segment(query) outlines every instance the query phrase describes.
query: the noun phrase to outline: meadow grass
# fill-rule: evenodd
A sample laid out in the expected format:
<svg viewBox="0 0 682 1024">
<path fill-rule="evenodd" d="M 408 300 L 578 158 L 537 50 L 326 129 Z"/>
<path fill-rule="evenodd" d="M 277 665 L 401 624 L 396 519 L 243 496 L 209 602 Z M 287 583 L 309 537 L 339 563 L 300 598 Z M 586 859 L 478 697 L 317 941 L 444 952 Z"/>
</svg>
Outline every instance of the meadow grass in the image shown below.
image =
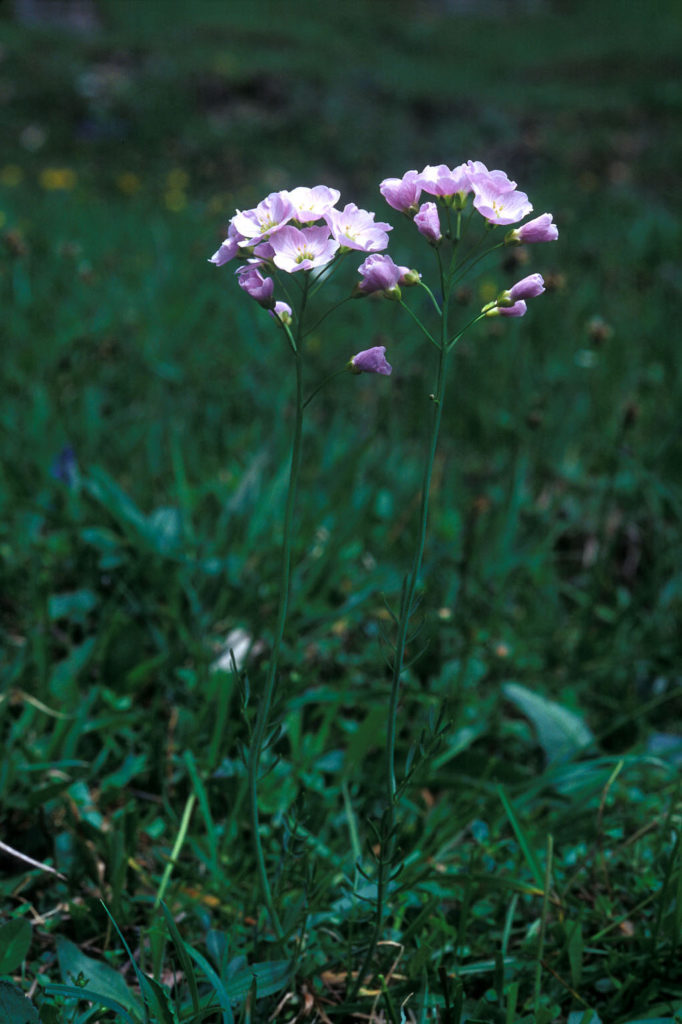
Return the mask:
<svg viewBox="0 0 682 1024">
<path fill-rule="evenodd" d="M 62 874 L 54 876 L 5 852 L 1 860 L 0 1003 L 9 1021 L 35 1019 L 17 989 L 29 994 L 43 1021 L 288 1021 L 300 1018 L 473 1021 L 674 1021 L 682 1011 L 680 801 L 680 616 L 682 611 L 680 438 L 674 413 L 682 393 L 674 325 L 680 297 L 679 216 L 680 27 L 674 4 L 660 4 L 652 21 L 636 5 L 546 5 L 530 17 L 446 17 L 433 7 L 344 4 L 315 17 L 295 5 L 193 5 L 105 2 L 95 36 L 18 26 L 3 10 L 0 294 L 3 312 L 0 495 L 1 842 Z M 207 264 L 235 207 L 248 207 L 269 189 L 324 181 L 396 225 L 390 251 L 399 264 L 410 257 L 410 235 L 377 194 L 380 178 L 426 164 L 470 158 L 504 168 L 560 226 L 560 242 L 532 252 L 550 287 L 522 323 L 483 323 L 457 346 L 435 471 L 417 649 L 425 649 L 405 675 L 396 745 L 400 766 L 415 757 L 398 824 L 395 876 L 371 978 L 359 979 L 376 899 L 375 828 L 384 804 L 383 743 L 390 683 L 383 642 L 411 555 L 424 443 L 423 400 L 434 380 L 408 318 L 371 300 L 349 304 L 310 338 L 308 361 L 321 379 L 362 348 L 384 343 L 395 369 L 391 379 L 342 377 L 311 406 L 304 443 L 289 625 L 282 654 L 276 720 L 260 788 L 264 847 L 289 952 L 278 950 L 260 903 L 249 833 L 244 752 L 264 673 L 275 615 L 293 377 L 283 337 L 238 290 L 230 272 Z M 515 254 L 460 292 L 462 315 L 526 272 Z M 237 673 L 214 666 L 240 629 L 251 653 Z"/>
</svg>

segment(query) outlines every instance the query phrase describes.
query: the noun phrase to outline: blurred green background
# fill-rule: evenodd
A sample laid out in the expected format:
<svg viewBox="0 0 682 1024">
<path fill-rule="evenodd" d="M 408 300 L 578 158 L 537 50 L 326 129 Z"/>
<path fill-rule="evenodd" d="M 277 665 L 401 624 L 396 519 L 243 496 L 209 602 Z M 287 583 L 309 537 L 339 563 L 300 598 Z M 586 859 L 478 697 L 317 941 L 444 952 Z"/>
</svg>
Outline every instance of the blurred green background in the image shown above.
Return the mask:
<svg viewBox="0 0 682 1024">
<path fill-rule="evenodd" d="M 204 262 L 224 236 L 228 218 L 272 189 L 324 182 L 396 224 L 390 250 L 398 262 L 426 263 L 411 234 L 377 194 L 380 179 L 423 164 L 478 159 L 506 170 L 530 196 L 537 212 L 552 210 L 562 233 L 558 245 L 531 248 L 528 262 L 492 270 L 470 302 L 532 270 L 545 274 L 549 292 L 522 324 L 495 325 L 462 343 L 447 421 L 432 557 L 444 577 L 437 585 L 441 604 L 455 604 L 464 549 L 473 536 L 474 594 L 544 649 L 554 629 L 568 635 L 601 541 L 603 620 L 589 615 L 609 667 L 626 687 L 670 673 L 676 652 L 679 437 L 673 412 L 680 385 L 673 315 L 679 294 L 679 16 L 675 4 L 659 3 L 654 13 L 631 4 L 494 3 L 460 9 L 457 3 L 338 4 L 323 14 L 304 3 L 132 2 L 54 3 L 22 0 L 2 8 L 1 88 L 3 143 L 0 215 L 3 222 L 3 528 L 11 548 L 24 543 L 56 455 L 70 444 L 82 469 L 96 464 L 114 477 L 145 511 L 177 504 L 178 459 L 211 552 L 246 559 L 225 536 L 221 486 L 236 486 L 248 467 L 261 481 L 286 452 L 286 350 L 265 318 L 239 295 L 229 268 L 219 271 Z M 360 529 L 387 528 L 391 545 L 401 547 L 394 511 L 412 499 L 415 478 L 394 469 L 420 457 L 422 398 L 432 372 L 408 321 L 394 310 L 356 303 L 312 340 L 312 366 L 320 375 L 378 339 L 387 344 L 397 372 L 388 384 L 362 380 L 326 394 L 313 413 L 319 428 L 310 449 L 310 524 L 348 522 L 321 461 L 357 449 L 380 495 Z M 628 657 L 611 657 L 611 644 L 625 620 Z M 549 648 L 565 653 L 559 636 Z"/>
<path fill-rule="evenodd" d="M 123 920 L 133 919 L 161 871 L 189 782 L 182 752 L 194 750 L 211 793 L 220 844 L 239 843 L 244 827 L 235 749 L 241 737 L 238 701 L 211 666 L 233 629 L 263 642 L 273 622 L 292 374 L 283 336 L 237 286 L 230 269 L 208 265 L 235 209 L 250 207 L 271 190 L 324 183 L 395 225 L 389 249 L 395 260 L 427 271 L 431 255 L 377 192 L 380 180 L 425 165 L 478 159 L 505 170 L 560 227 L 559 243 L 514 252 L 501 267 L 493 261 L 458 295 L 463 314 L 528 272 L 542 272 L 548 287 L 521 322 L 489 321 L 462 340 L 453 363 L 424 573 L 427 651 L 412 669 L 406 690 L 406 721 L 447 700 L 454 710 L 453 737 L 430 783 L 435 792 L 469 790 L 460 815 L 485 818 L 494 837 L 507 828 L 482 778 L 528 788 L 549 754 L 500 684 L 511 681 L 552 698 L 587 722 L 601 755 L 651 758 L 653 778 L 621 779 L 612 791 L 614 819 L 637 827 L 658 814 L 682 753 L 679 713 L 682 598 L 682 445 L 676 416 L 682 397 L 677 320 L 682 282 L 680 255 L 682 20 L 677 3 L 503 2 L 337 3 L 141 0 L 17 1 L 0 5 L 0 273 L 3 399 L 0 409 L 0 640 L 3 819 L 14 844 L 63 868 L 102 925 L 95 897 L 103 891 Z M 307 787 L 320 835 L 344 845 L 327 801 L 340 801 L 339 777 L 357 782 L 358 816 L 377 812 L 371 780 L 386 693 L 378 635 L 384 616 L 381 595 L 395 598 L 408 561 L 421 469 L 425 409 L 436 367 L 400 309 L 368 300 L 347 305 L 311 337 L 307 361 L 312 381 L 336 370 L 357 350 L 384 343 L 395 372 L 389 379 L 343 377 L 310 408 L 290 637 L 284 759 L 266 787 L 266 805 L 280 821 Z M 551 830 L 586 853 L 610 763 L 558 800 Z M 212 885 L 226 905 L 256 899 L 244 850 Z M 294 743 L 297 728 L 324 736 L 333 757 Z M 368 723 L 350 769 L 341 756 L 366 709 Z M 205 840 L 200 828 L 180 879 L 187 883 Z M 75 912 L 68 928 L 76 942 L 88 938 L 90 925 Z M 656 886 L 662 847 L 644 858 Z M 48 898 L 34 877 L 26 890 L 40 907 Z M 609 914 L 627 912 L 629 895 L 617 892 Z M 338 299 L 354 282 L 352 274 L 329 287 Z M 621 850 L 624 877 L 642 870 Z M 488 933 L 482 925 L 469 950 L 484 949 Z"/>
</svg>

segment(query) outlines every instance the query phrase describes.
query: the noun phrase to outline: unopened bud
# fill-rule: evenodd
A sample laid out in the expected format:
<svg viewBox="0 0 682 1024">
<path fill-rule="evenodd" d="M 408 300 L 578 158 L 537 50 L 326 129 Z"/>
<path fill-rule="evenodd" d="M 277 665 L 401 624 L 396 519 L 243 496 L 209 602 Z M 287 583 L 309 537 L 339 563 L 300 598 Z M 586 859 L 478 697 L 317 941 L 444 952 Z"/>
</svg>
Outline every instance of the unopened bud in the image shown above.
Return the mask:
<svg viewBox="0 0 682 1024">
<path fill-rule="evenodd" d="M 400 285 L 408 287 L 419 284 L 422 275 L 415 269 L 411 269 L 403 274 L 400 279 Z"/>
</svg>

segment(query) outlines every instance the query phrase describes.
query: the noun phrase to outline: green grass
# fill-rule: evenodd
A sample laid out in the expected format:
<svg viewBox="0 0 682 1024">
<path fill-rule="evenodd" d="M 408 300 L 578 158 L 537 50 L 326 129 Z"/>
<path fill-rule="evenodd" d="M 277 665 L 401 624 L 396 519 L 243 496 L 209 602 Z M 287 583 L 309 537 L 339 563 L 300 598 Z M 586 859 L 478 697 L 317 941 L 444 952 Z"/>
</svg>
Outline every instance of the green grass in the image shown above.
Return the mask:
<svg viewBox="0 0 682 1024">
<path fill-rule="evenodd" d="M 675 415 L 682 393 L 675 325 L 679 306 L 680 24 L 674 4 L 658 4 L 655 19 L 635 5 L 552 5 L 528 16 L 443 18 L 433 6 L 340 4 L 323 16 L 306 5 L 112 3 L 100 3 L 102 33 L 89 37 L 19 26 L 2 10 L 0 209 L 1 380 L 0 433 L 0 841 L 62 873 L 62 879 L 1 853 L 0 1007 L 11 1022 L 31 1014 L 8 981 L 30 995 L 43 1020 L 266 1021 L 288 991 L 276 1021 L 293 1021 L 308 992 L 335 1023 L 361 1013 L 428 1021 L 581 1021 L 676 1020 L 682 1012 L 680 810 L 681 446 Z M 371 344 L 387 344 L 392 378 L 342 377 L 312 405 L 306 435 L 293 586 L 269 772 L 261 782 L 265 849 L 283 923 L 299 939 L 293 964 L 281 960 L 261 909 L 249 833 L 243 749 L 262 683 L 274 618 L 293 379 L 284 339 L 239 291 L 230 273 L 207 264 L 235 207 L 247 207 L 270 189 L 324 181 L 396 225 L 390 249 L 398 263 L 418 261 L 410 234 L 378 196 L 380 178 L 434 162 L 456 163 L 470 157 L 504 168 L 561 227 L 558 245 L 532 248 L 530 265 L 486 269 L 484 283 L 498 288 L 535 269 L 554 283 L 520 323 L 492 321 L 464 338 L 455 355 L 435 478 L 419 641 L 429 645 L 407 674 L 400 711 L 399 765 L 442 712 L 448 729 L 405 789 L 398 838 L 400 862 L 370 988 L 347 999 L 368 938 L 375 872 L 373 830 L 383 810 L 382 748 L 389 688 L 381 637 L 409 562 L 424 439 L 423 404 L 435 374 L 407 318 L 389 303 L 350 303 L 311 339 L 307 370 L 314 382 Z M 212 669 L 229 633 L 241 627 L 253 641 L 247 678 Z M 77 474 L 70 488 L 50 473 L 66 444 L 75 451 Z M 46 170 L 75 171 L 75 187 L 49 190 Z"/>
</svg>

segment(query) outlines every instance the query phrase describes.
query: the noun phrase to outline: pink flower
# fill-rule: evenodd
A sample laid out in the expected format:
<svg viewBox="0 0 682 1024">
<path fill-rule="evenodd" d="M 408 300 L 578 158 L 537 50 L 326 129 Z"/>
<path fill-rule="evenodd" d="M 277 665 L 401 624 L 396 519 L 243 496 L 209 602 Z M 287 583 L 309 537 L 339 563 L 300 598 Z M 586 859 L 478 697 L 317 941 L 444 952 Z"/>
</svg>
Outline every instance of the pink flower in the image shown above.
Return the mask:
<svg viewBox="0 0 682 1024">
<path fill-rule="evenodd" d="M 384 375 L 391 375 L 392 368 L 385 358 L 385 354 L 386 350 L 385 346 L 378 346 L 359 352 L 351 359 L 347 365 L 350 371 L 357 374 L 363 372 L 376 373 Z"/>
<path fill-rule="evenodd" d="M 331 210 L 324 216 L 334 237 L 339 245 L 345 248 L 368 252 L 376 252 L 386 248 L 388 244 L 388 236 L 386 232 L 393 229 L 390 224 L 382 222 L 374 222 L 375 214 L 358 208 L 354 203 L 346 205 L 343 211 Z"/>
<path fill-rule="evenodd" d="M 416 210 L 422 188 L 420 181 L 420 176 L 416 170 L 410 170 L 405 173 L 402 178 L 388 178 L 381 182 L 380 191 L 387 203 L 393 208 L 404 213 L 410 213 Z"/>
<path fill-rule="evenodd" d="M 270 194 L 253 209 L 244 212 L 238 211 L 232 219 L 232 223 L 243 239 L 240 246 L 249 247 L 266 239 L 270 234 L 290 221 L 295 213 L 294 207 L 286 192 L 279 192 Z"/>
<path fill-rule="evenodd" d="M 460 192 L 463 196 L 471 191 L 470 177 L 468 167 L 463 164 L 451 169 L 444 164 L 435 166 L 427 165 L 419 176 L 419 181 L 423 190 L 431 195 L 442 196 L 450 196 Z"/>
<path fill-rule="evenodd" d="M 508 189 L 503 182 L 501 187 L 493 181 L 491 176 L 473 177 L 472 183 L 475 194 L 473 204 L 477 211 L 491 223 L 501 225 L 517 223 L 533 210 L 526 194 L 522 192 Z"/>
<path fill-rule="evenodd" d="M 239 253 L 239 243 L 243 237 L 237 230 L 231 221 L 228 227 L 228 237 L 214 254 L 209 261 L 213 263 L 217 266 L 222 266 L 236 257 Z"/>
<path fill-rule="evenodd" d="M 292 273 L 301 270 L 308 270 L 327 265 L 333 258 L 339 247 L 338 242 L 330 237 L 328 228 L 325 226 L 300 229 L 292 226 L 285 226 L 270 236 L 269 243 L 273 251 L 272 260 L 278 268 L 288 273 Z"/>
<path fill-rule="evenodd" d="M 397 266 L 389 255 L 369 255 L 358 269 L 363 276 L 362 280 L 356 287 L 356 294 L 366 295 L 375 292 L 391 292 L 399 294 L 398 286 L 403 275 L 408 272 L 408 268 Z"/>
<path fill-rule="evenodd" d="M 438 211 L 436 204 L 432 202 L 428 202 L 421 205 L 418 212 L 414 218 L 414 222 L 420 232 L 428 241 L 434 245 L 441 241 L 442 237 Z"/>
<path fill-rule="evenodd" d="M 290 325 L 292 320 L 292 309 L 286 302 L 280 301 L 276 301 L 274 307 L 275 308 L 269 310 L 269 315 L 274 319 L 280 321 L 281 324 Z"/>
<path fill-rule="evenodd" d="M 323 185 L 319 185 L 312 188 L 300 186 L 287 193 L 288 198 L 294 208 L 294 217 L 299 223 L 315 221 L 325 216 L 328 211 L 333 208 L 340 197 L 340 191 Z"/>
<path fill-rule="evenodd" d="M 558 228 L 553 222 L 553 214 L 543 213 L 543 214 L 510 231 L 505 239 L 505 244 L 518 243 L 530 243 L 554 241 L 558 239 Z"/>
<path fill-rule="evenodd" d="M 516 188 L 516 182 L 510 180 L 506 173 L 500 170 L 495 170 L 489 171 L 485 164 L 479 161 L 470 161 L 466 164 L 472 186 L 473 188 L 477 183 L 480 188 L 491 188 L 501 192 L 513 192 Z"/>
<path fill-rule="evenodd" d="M 544 281 L 542 277 L 539 273 L 534 273 L 526 277 L 513 285 L 511 289 L 503 291 L 498 298 L 498 302 L 505 302 L 512 305 L 518 301 L 535 297 L 543 293 L 545 289 Z"/>
<path fill-rule="evenodd" d="M 237 269 L 238 282 L 241 287 L 264 308 L 270 308 L 274 306 L 274 302 L 272 298 L 274 289 L 274 283 L 272 278 L 263 278 L 258 268 L 254 266 L 245 266 Z"/>
</svg>

